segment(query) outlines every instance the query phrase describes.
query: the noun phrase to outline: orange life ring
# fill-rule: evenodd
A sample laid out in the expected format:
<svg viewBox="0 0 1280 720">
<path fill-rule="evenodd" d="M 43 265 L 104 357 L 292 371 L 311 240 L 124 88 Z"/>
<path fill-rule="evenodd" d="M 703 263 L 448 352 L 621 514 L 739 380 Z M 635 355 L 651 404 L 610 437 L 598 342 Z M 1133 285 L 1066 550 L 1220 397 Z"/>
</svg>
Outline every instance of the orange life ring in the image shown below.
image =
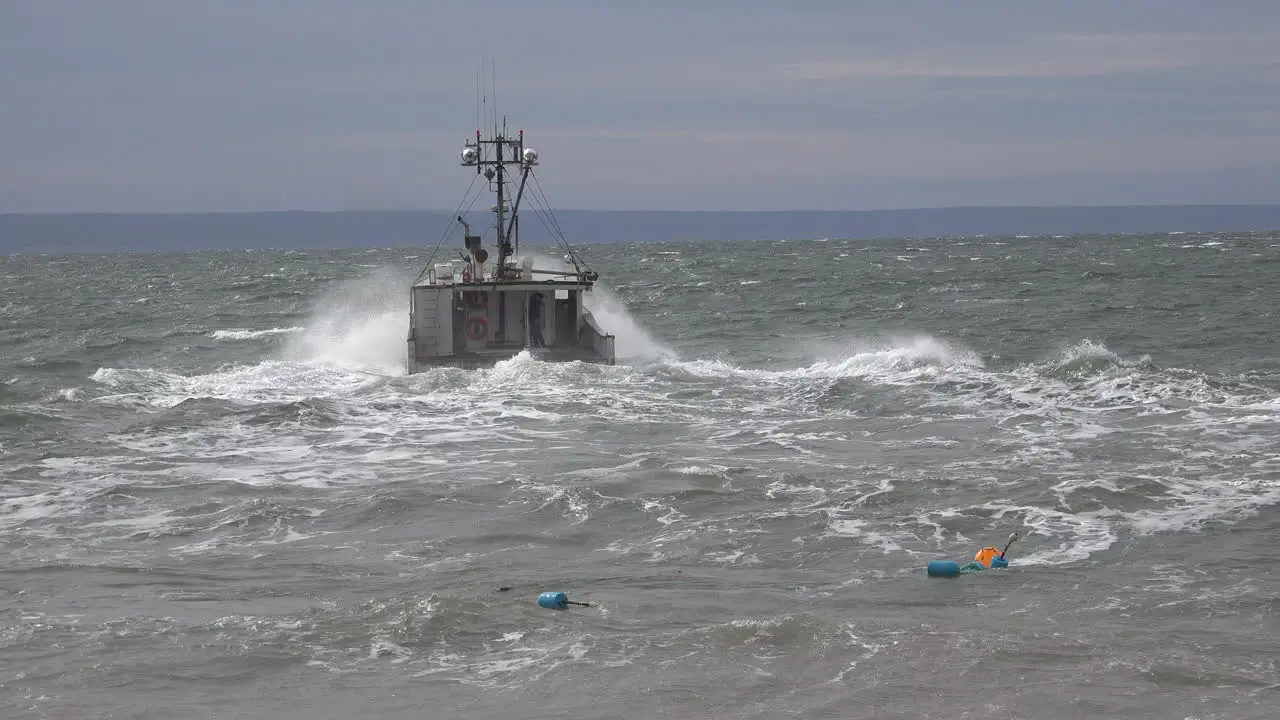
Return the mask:
<svg viewBox="0 0 1280 720">
<path fill-rule="evenodd" d="M 487 322 L 485 318 L 481 316 L 473 316 L 466 321 L 466 328 L 468 337 L 474 340 L 479 340 L 487 337 Z"/>
</svg>

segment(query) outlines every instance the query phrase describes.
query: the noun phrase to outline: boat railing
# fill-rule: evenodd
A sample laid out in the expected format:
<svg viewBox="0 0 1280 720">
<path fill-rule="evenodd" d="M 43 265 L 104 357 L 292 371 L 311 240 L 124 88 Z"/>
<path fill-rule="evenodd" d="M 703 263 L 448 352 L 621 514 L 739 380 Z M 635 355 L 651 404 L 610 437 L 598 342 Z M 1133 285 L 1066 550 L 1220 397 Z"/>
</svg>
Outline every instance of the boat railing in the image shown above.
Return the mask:
<svg viewBox="0 0 1280 720">
<path fill-rule="evenodd" d="M 592 315 L 585 313 L 583 317 L 584 323 L 582 330 L 581 344 L 592 351 L 594 356 L 608 360 L 611 365 L 615 357 L 615 337 L 602 329 Z"/>
</svg>

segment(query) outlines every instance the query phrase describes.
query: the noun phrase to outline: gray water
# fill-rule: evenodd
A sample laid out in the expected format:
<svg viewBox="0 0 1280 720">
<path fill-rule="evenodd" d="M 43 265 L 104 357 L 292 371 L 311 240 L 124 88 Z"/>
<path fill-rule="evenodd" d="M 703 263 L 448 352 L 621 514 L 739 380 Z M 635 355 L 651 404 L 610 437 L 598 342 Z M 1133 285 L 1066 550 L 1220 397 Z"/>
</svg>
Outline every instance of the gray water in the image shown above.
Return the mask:
<svg viewBox="0 0 1280 720">
<path fill-rule="evenodd" d="M 420 249 L 0 258 L 0 543 L 5 551 L 0 599 L 0 705 L 4 718 L 652 718 L 1274 718 L 1280 705 L 1277 641 L 1280 478 L 1280 234 L 1246 234 L 639 245 L 584 248 L 605 285 L 591 301 L 624 355 L 616 367 L 544 364 L 522 356 L 490 370 L 403 374 L 407 285 L 427 258 Z M 929 559 L 963 560 L 1016 532 L 1010 567 L 944 581 L 925 577 Z M 594 607 L 552 612 L 534 604 L 540 590 L 562 590 Z"/>
</svg>

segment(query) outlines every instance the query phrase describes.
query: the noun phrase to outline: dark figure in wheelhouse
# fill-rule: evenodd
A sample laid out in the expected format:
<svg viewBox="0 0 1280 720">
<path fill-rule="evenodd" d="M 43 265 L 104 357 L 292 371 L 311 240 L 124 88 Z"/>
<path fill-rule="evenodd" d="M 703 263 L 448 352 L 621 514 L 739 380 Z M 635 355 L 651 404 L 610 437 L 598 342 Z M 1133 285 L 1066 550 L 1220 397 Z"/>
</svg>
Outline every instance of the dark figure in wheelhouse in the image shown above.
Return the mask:
<svg viewBox="0 0 1280 720">
<path fill-rule="evenodd" d="M 530 296 L 528 312 L 530 331 L 530 346 L 534 348 L 541 348 L 545 346 L 543 334 L 543 296 L 539 293 L 535 293 Z"/>
</svg>

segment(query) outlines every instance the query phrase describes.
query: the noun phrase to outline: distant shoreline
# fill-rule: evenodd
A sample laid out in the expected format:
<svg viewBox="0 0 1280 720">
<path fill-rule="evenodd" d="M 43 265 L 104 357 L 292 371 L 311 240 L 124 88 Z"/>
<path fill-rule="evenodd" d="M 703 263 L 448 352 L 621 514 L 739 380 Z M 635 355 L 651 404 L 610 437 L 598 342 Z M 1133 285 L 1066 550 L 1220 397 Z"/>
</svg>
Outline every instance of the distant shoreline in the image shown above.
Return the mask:
<svg viewBox="0 0 1280 720">
<path fill-rule="evenodd" d="M 660 242 L 903 238 L 984 236 L 1036 236 L 1098 234 L 1154 234 L 1172 232 L 1235 232 L 1280 230 L 1280 205 L 1232 205 L 1048 206 L 974 206 L 881 210 L 765 210 L 759 211 L 557 210 L 554 217 L 572 245 Z M 448 230 L 454 213 L 440 210 L 287 210 L 271 211 L 166 213 L 0 213 L 0 254 L 159 252 L 262 249 L 323 249 L 434 246 Z M 533 213 L 522 213 L 521 242 L 531 245 L 549 245 L 556 240 Z M 480 212 L 467 215 L 483 227 L 487 220 Z"/>
</svg>

